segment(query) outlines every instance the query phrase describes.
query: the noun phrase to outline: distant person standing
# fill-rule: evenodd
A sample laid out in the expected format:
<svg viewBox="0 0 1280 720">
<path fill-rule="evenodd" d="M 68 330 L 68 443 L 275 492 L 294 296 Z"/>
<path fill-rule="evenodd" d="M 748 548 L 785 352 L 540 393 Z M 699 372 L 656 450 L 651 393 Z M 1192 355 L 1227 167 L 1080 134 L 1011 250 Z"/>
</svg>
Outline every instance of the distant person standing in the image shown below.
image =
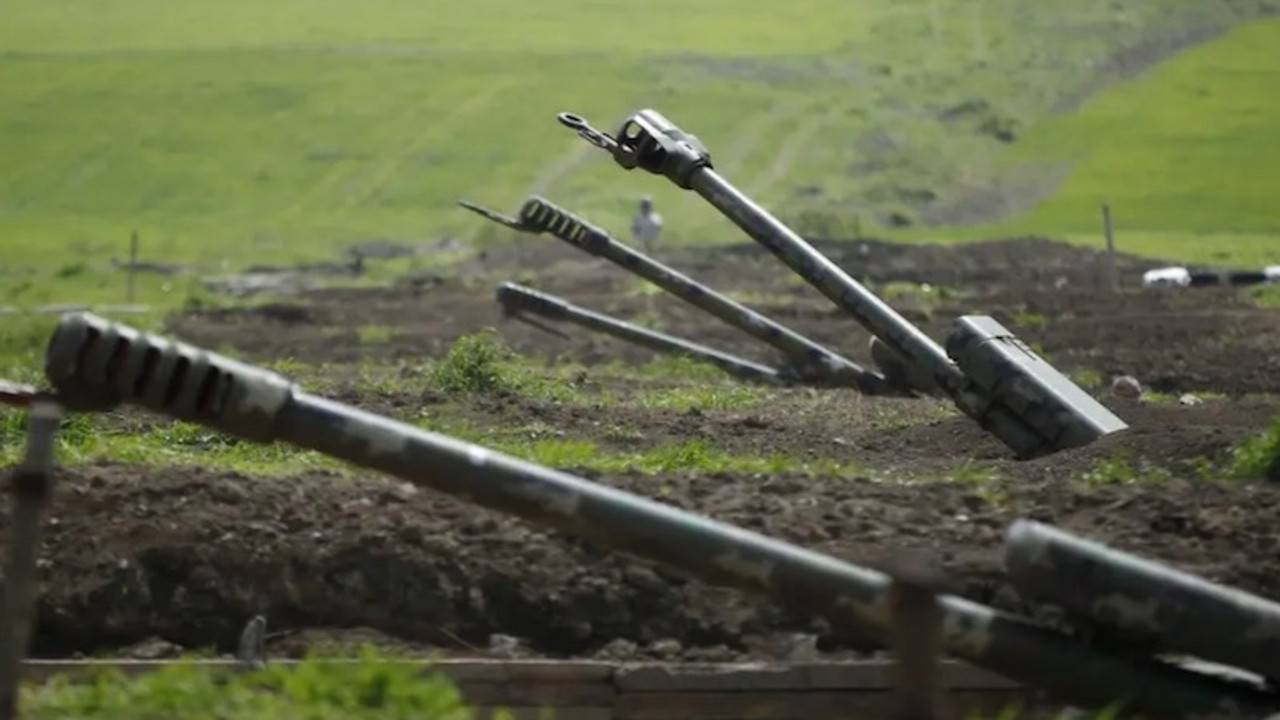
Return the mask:
<svg viewBox="0 0 1280 720">
<path fill-rule="evenodd" d="M 631 224 L 632 237 L 643 246 L 645 254 L 652 256 L 654 245 L 658 239 L 662 228 L 662 217 L 654 211 L 652 199 L 648 196 L 643 196 L 640 201 L 638 212 L 632 219 Z"/>
</svg>

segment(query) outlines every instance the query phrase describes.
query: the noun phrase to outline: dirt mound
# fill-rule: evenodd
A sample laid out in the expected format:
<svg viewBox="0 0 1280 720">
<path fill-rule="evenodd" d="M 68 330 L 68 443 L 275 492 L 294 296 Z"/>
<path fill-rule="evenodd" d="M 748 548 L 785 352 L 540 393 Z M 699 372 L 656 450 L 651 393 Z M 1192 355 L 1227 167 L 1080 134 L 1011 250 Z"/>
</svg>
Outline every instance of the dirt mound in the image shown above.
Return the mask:
<svg viewBox="0 0 1280 720">
<path fill-rule="evenodd" d="M 1211 391 L 1234 394 L 1277 391 L 1280 374 L 1280 313 L 1251 306 L 1231 287 L 1135 291 L 1139 275 L 1153 262 L 1123 256 L 1119 264 L 1127 291 L 1116 296 L 1100 290 L 1099 252 L 1036 238 L 958 246 L 878 243 L 817 243 L 827 255 L 874 288 L 928 284 L 918 291 L 886 295 L 889 304 L 941 341 L 961 314 L 991 314 L 1039 348 L 1062 370 L 1110 375 L 1129 372 L 1161 392 Z M 295 301 L 252 308 L 203 310 L 170 320 L 170 331 L 208 347 L 234 349 L 261 360 L 291 356 L 309 362 L 352 362 L 367 358 L 414 360 L 440 355 L 457 337 L 493 325 L 518 351 L 591 363 L 617 358 L 638 361 L 654 359 L 655 352 L 565 325 L 570 342 L 503 317 L 492 293 L 509 276 L 498 274 L 445 280 L 427 289 L 314 290 Z M 744 303 L 865 364 L 870 334 L 761 247 L 747 246 L 671 251 L 668 263 L 720 292 L 751 291 Z M 654 312 L 657 329 L 752 359 L 773 363 L 778 359 L 749 336 L 670 296 L 641 295 L 639 280 L 620 268 L 584 256 L 573 262 L 562 262 L 527 283 L 586 308 L 630 320 Z M 378 341 L 362 341 L 361 329 L 378 328 Z"/>
<path fill-rule="evenodd" d="M 782 633 L 823 629 L 823 625 L 735 591 L 710 587 L 608 551 L 594 543 L 568 538 L 425 491 L 414 492 L 377 477 L 348 478 L 319 474 L 283 479 L 253 478 L 195 468 L 152 470 L 104 464 L 62 473 L 42 559 L 46 582 L 34 652 L 43 656 L 127 645 L 155 636 L 188 647 L 227 645 L 250 614 L 266 611 L 274 629 L 347 628 L 366 641 L 370 627 L 412 647 L 483 648 L 491 632 L 523 637 L 537 653 L 553 656 L 582 656 L 611 651 L 619 638 L 647 647 L 673 638 L 687 658 L 753 655 Z M 1280 543 L 1272 529 L 1280 519 L 1280 489 L 1239 484 L 1201 483 L 1089 488 L 1025 476 L 983 489 L 962 483 L 904 486 L 866 481 L 822 482 L 789 477 L 620 476 L 600 481 L 859 563 L 875 563 L 888 552 L 903 547 L 928 551 L 952 573 L 956 592 L 1015 611 L 1022 606 L 999 572 L 1002 530 L 1016 515 L 1054 523 L 1263 595 L 1280 596 Z M 871 650 L 855 640 L 823 636 L 826 651 Z"/>
<path fill-rule="evenodd" d="M 1003 528 L 1016 516 L 1044 520 L 1264 595 L 1280 596 L 1276 534 L 1280 488 L 1200 480 L 1200 464 L 1260 430 L 1280 409 L 1275 391 L 1280 372 L 1280 313 L 1254 308 L 1229 289 L 1100 293 L 1097 254 L 1038 239 L 957 247 L 869 243 L 821 244 L 827 253 L 879 289 L 892 282 L 889 304 L 940 340 L 958 314 L 991 313 L 1091 390 L 1101 390 L 1114 372 L 1134 373 L 1150 388 L 1166 392 L 1211 391 L 1233 396 L 1196 405 L 1106 400 L 1131 428 L 1092 445 L 1030 462 L 1012 461 L 1005 447 L 943 401 L 866 398 L 849 391 L 783 390 L 763 405 L 732 409 L 557 404 L 508 393 L 471 398 L 459 418 L 478 427 L 540 427 L 620 453 L 700 440 L 724 453 L 840 463 L 848 479 L 766 475 L 620 474 L 594 479 L 864 564 L 902 547 L 926 550 L 944 562 L 960 594 L 1015 610 L 1021 602 L 1000 575 Z M 555 656 L 642 653 L 695 660 L 767 656 L 789 632 L 823 630 L 822 624 L 730 590 L 716 589 L 569 538 L 370 474 L 256 478 L 198 468 L 151 469 L 102 465 L 62 471 L 42 562 L 47 580 L 35 650 L 52 655 L 127 646 L 156 635 L 187 647 L 230 643 L 251 613 L 267 612 L 273 629 L 300 632 L 281 641 L 287 653 L 314 642 L 378 640 L 399 647 L 475 652 L 494 632 L 522 637 L 539 653 Z M 423 391 L 374 391 L 353 382 L 358 362 L 438 358 L 457 337 L 494 325 L 513 348 L 552 363 L 568 359 L 584 365 L 576 381 L 624 397 L 642 381 L 597 371 L 598 361 L 650 361 L 654 353 L 567 326 L 569 341 L 502 318 L 492 291 L 512 274 L 492 258 L 473 274 L 391 289 L 327 290 L 260 307 L 204 310 L 170 318 L 169 332 L 209 349 L 235 351 L 253 363 L 284 358 L 327 364 L 334 397 L 397 418 L 421 413 L 443 399 Z M 741 291 L 751 306 L 865 363 L 868 333 L 757 246 L 663 252 L 671 264 L 722 291 Z M 742 333 L 670 297 L 643 294 L 636 278 L 599 260 L 561 255 L 523 281 L 587 307 L 627 318 L 648 317 L 659 329 L 762 361 L 777 359 Z M 871 649 L 853 639 L 822 636 L 829 653 Z M 1156 469 L 1176 480 L 1127 486 L 1124 481 Z M 1131 281 L 1151 263 L 1126 257 L 1121 267 Z M 160 421 L 130 417 L 133 428 Z"/>
</svg>

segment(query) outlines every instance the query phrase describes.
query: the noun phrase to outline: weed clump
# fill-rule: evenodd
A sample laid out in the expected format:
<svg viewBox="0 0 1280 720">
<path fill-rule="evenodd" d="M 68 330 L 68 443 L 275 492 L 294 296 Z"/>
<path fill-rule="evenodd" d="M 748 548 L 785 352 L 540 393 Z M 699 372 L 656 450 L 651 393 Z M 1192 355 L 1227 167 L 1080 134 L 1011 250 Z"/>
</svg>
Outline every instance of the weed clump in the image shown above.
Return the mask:
<svg viewBox="0 0 1280 720">
<path fill-rule="evenodd" d="M 453 393 L 487 393 L 509 388 L 511 383 L 505 372 L 504 364 L 513 358 L 514 354 L 493 329 L 485 329 L 478 332 L 460 337 L 453 344 L 446 355 L 431 369 L 430 378 L 434 385 L 442 391 Z"/>
<path fill-rule="evenodd" d="M 1234 479 L 1264 479 L 1274 482 L 1280 482 L 1280 415 L 1271 421 L 1268 430 L 1241 443 L 1232 450 L 1231 459 L 1228 469 L 1228 476 Z"/>
<path fill-rule="evenodd" d="M 257 672 L 223 678 L 192 663 L 181 662 L 135 678 L 127 678 L 118 670 L 104 671 L 84 682 L 64 676 L 24 690 L 24 705 L 33 715 L 91 720 L 155 720 L 178 717 L 202 720 L 231 717 L 253 720 L 287 717 L 315 720 L 388 720 L 411 717 L 435 720 L 469 720 L 477 715 L 465 704 L 457 688 L 440 674 L 423 675 L 411 665 L 391 662 L 397 658 L 364 648 L 355 667 L 327 662 L 320 656 L 307 659 L 295 667 L 271 666 Z"/>
</svg>

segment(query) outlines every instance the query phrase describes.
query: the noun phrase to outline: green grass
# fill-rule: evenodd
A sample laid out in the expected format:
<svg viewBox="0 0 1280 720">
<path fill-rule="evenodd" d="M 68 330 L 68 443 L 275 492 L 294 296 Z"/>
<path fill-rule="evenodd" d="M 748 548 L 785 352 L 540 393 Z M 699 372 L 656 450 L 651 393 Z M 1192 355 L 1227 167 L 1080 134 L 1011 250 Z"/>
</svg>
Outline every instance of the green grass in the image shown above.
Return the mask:
<svg viewBox="0 0 1280 720">
<path fill-rule="evenodd" d="M 775 453 L 766 455 L 733 453 L 720 450 L 701 440 L 659 443 L 637 451 L 612 450 L 593 441 L 568 438 L 548 425 L 480 427 L 447 415 L 416 420 L 412 425 L 457 438 L 545 466 L 566 470 L 593 470 L 598 472 L 659 474 L 677 471 L 706 473 L 783 474 L 829 478 L 867 477 L 866 471 L 856 463 Z M 323 454 L 282 443 L 255 444 L 196 424 L 165 421 L 152 428 L 123 431 L 111 416 L 76 415 L 64 422 L 57 446 L 59 465 L 74 466 L 104 461 L 154 467 L 185 466 L 212 467 L 264 477 L 283 477 L 315 470 L 347 475 L 365 472 Z M 26 414 L 0 407 L 0 466 L 13 467 L 24 450 Z M 603 433 L 607 439 L 632 440 L 632 429 L 617 427 Z"/>
<path fill-rule="evenodd" d="M 854 461 L 838 461 L 808 453 L 728 451 L 705 439 L 650 439 L 644 429 L 620 421 L 569 435 L 552 422 L 475 414 L 474 405 L 484 397 L 517 396 L 524 402 L 546 408 L 575 407 L 597 413 L 649 410 L 731 413 L 784 404 L 800 413 L 823 412 L 819 404 L 849 402 L 833 395 L 812 403 L 808 395 L 736 383 L 711 366 L 685 358 L 666 358 L 638 367 L 614 363 L 589 369 L 569 362 L 551 366 L 513 352 L 497 334 L 487 330 L 460 337 L 439 360 L 344 366 L 310 365 L 287 357 L 261 366 L 299 383 L 303 390 L 323 396 L 359 396 L 354 405 L 388 415 L 409 425 L 475 443 L 515 457 L 562 470 L 659 475 L 678 471 L 746 475 L 782 474 L 830 479 L 875 478 L 881 475 Z M 283 443 L 254 443 L 199 425 L 125 409 L 109 413 L 74 414 L 65 419 L 57 441 L 58 463 L 66 467 L 106 461 L 154 467 L 203 466 L 259 476 L 281 477 L 314 471 L 350 477 L 364 471 L 330 456 Z M 38 354 L 48 334 L 39 321 L 0 327 L 0 377 L 40 384 Z M 1196 475 L 1206 480 L 1219 469 L 1225 477 L 1246 479 L 1266 476 L 1279 450 L 1280 424 L 1240 444 L 1229 458 Z M 865 406 L 858 409 L 861 421 L 886 432 L 954 416 L 957 411 L 947 402 L 912 406 Z M 27 418 L 25 412 L 0 406 L 0 467 L 14 466 L 24 450 Z M 1124 459 L 1110 458 L 1082 479 L 1089 484 L 1114 484 L 1169 476 L 1166 468 L 1134 468 Z M 966 466 L 940 477 L 897 473 L 894 482 L 944 481 L 971 482 L 986 469 Z M 433 396 L 421 404 L 382 406 L 387 399 Z M 1076 379 L 1090 389 L 1102 384 L 1102 378 L 1084 373 Z M 1152 394 L 1149 402 L 1176 402 L 1175 397 Z"/>
<path fill-rule="evenodd" d="M 971 124 L 980 120 L 1025 127 L 1090 78 L 1089 64 L 1146 35 L 1223 15 L 1223 5 L 1195 0 L 1161 0 L 1116 10 L 1105 0 L 1030 7 L 1022 0 L 875 0 L 851 5 L 840 0 L 709 0 L 695 5 L 655 0 L 641 12 L 610 0 L 553 0 L 525 6 L 487 0 L 453 4 L 381 0 L 356 6 L 332 1 L 230 2 L 103 0 L 88 11 L 65 0 L 14 0 L 0 30 L 0 245 L 12 265 L 39 267 L 38 276 L 0 275 L 0 304 L 121 299 L 124 282 L 106 266 L 110 256 L 125 257 L 130 231 L 140 232 L 143 260 L 199 264 L 207 273 L 258 262 L 327 257 L 350 242 L 381 236 L 412 242 L 450 236 L 483 240 L 507 235 L 452 204 L 461 197 L 511 210 L 530 192 L 541 192 L 607 227 L 622 229 L 637 194 L 653 194 L 667 219 L 671 241 L 706 242 L 741 238 L 735 229 L 703 202 L 660 178 L 622 171 L 553 121 L 560 110 L 576 110 L 609 129 L 630 110 L 652 105 L 705 140 L 728 177 L 783 217 L 848 227 L 860 217 L 972 179 L 999 143 Z M 150 302 L 180 302 L 189 280 L 145 278 L 141 294 Z M 940 111 L 979 98 L 990 108 L 960 126 L 937 119 Z M 893 148 L 867 145 L 870 131 L 885 131 Z"/>
<path fill-rule="evenodd" d="M 475 443 L 549 467 L 657 474 L 680 470 L 713 473 L 781 473 L 839 478 L 866 476 L 860 465 L 781 453 L 751 454 L 725 452 L 702 440 L 646 443 L 644 449 L 621 451 L 591 440 L 572 438 L 545 424 L 477 423 L 468 418 L 469 405 L 479 396 L 505 392 L 550 405 L 567 405 L 715 411 L 748 408 L 770 400 L 768 391 L 709 375 L 689 359 L 667 359 L 628 374 L 622 367 L 603 368 L 602 379 L 626 373 L 637 386 L 629 390 L 591 392 L 568 382 L 580 368 L 566 365 L 548 368 L 512 353 L 496 334 L 483 331 L 460 338 L 438 362 L 390 366 L 361 365 L 343 384 L 367 396 L 413 397 L 427 391 L 441 392 L 449 401 L 394 414 L 404 423 Z M 71 466 L 107 460 L 148 466 L 199 465 L 264 476 L 282 476 L 313 471 L 352 474 L 357 469 L 324 454 L 281 443 L 253 443 L 197 424 L 133 415 L 128 423 L 120 412 L 107 414 L 75 414 L 64 420 L 58 439 L 58 463 Z M 0 367 L 12 371 L 6 377 L 38 383 L 34 353 L 44 338 L 38 323 L 10 336 L 0 334 L 9 361 Z M 0 466 L 12 466 L 23 453 L 27 419 L 25 412 L 0 407 Z M 331 369 L 284 359 L 266 366 L 297 382 L 307 391 L 324 394 L 337 388 Z M 600 432 L 601 441 L 636 441 L 635 429 L 618 426 Z M 676 386 L 668 385 L 674 371 L 683 380 Z M 644 380 L 662 382 L 647 387 Z"/>
<path fill-rule="evenodd" d="M 481 715 L 466 707 L 458 690 L 447 678 L 392 661 L 366 649 L 357 665 L 341 665 L 308 660 L 292 668 L 270 666 L 259 672 L 230 676 L 183 662 L 132 678 L 110 671 L 85 677 L 61 676 L 40 684 L 25 687 L 21 700 L 24 717 L 66 720 L 214 720 L 233 718 L 240 720 L 408 720 L 470 720 Z M 494 713 L 494 718 L 510 715 Z"/>
<path fill-rule="evenodd" d="M 441 674 L 427 673 L 365 648 L 356 664 L 343 665 L 306 660 L 294 667 L 268 666 L 265 670 L 238 675 L 216 672 L 188 663 L 176 663 L 152 672 L 129 678 L 116 670 L 78 676 L 61 675 L 46 682 L 25 687 L 21 699 L 24 718 L 68 720 L 203 720 L 278 720 L 470 720 L 484 718 L 507 720 L 514 714 L 501 708 L 485 714 L 466 706 L 457 687 Z M 996 720 L 1014 720 L 1022 715 L 1021 708 L 1015 705 L 992 717 Z M 1097 720 L 1110 720 L 1117 714 L 1105 709 L 1091 716 Z M 558 713 L 547 707 L 544 717 L 554 720 Z M 966 715 L 976 720 L 982 716 Z"/>
<path fill-rule="evenodd" d="M 1074 113 L 1038 124 L 1009 154 L 1005 161 L 1071 168 L 1055 194 L 1012 223 L 969 229 L 965 237 L 988 237 L 995 233 L 1033 232 L 1070 237 L 1087 244 L 1102 246 L 1101 204 L 1111 204 L 1119 250 L 1205 263 L 1232 263 L 1255 268 L 1280 261 L 1280 217 L 1274 189 L 1280 185 L 1280 96 L 1273 91 L 1280 83 L 1280 20 L 1271 19 L 1240 26 L 1217 40 L 1188 51 L 1130 81 L 1095 96 Z"/>
</svg>

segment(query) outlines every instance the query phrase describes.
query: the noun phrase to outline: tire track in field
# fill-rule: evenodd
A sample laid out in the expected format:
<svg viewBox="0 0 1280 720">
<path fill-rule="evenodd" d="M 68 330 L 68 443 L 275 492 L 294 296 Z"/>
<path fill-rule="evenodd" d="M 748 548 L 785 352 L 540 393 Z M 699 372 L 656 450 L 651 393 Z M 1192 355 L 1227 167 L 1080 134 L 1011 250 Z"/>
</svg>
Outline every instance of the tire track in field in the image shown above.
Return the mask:
<svg viewBox="0 0 1280 720">
<path fill-rule="evenodd" d="M 423 141 L 437 137 L 442 129 L 490 102 L 496 93 L 508 89 L 512 83 L 508 82 L 494 87 L 462 104 L 452 113 L 426 129 L 422 128 L 422 117 L 430 106 L 430 98 L 424 98 L 422 102 L 411 105 L 402 116 L 403 122 L 395 123 L 406 130 L 395 134 L 410 139 L 404 145 L 420 147 Z M 345 181 L 350 183 L 361 172 L 358 166 L 345 171 L 339 166 L 335 165 L 315 182 L 309 192 L 276 215 L 277 221 L 292 219 L 320 202 Z M 403 151 L 385 161 L 375 172 L 375 177 L 383 178 L 377 185 L 384 184 L 394 170 L 399 160 L 409 153 L 407 148 Z M 369 189 L 353 200 L 349 199 L 346 204 L 355 204 L 366 198 L 374 189 Z"/>
<path fill-rule="evenodd" d="M 555 160 L 545 165 L 537 172 L 527 188 L 525 195 L 546 195 L 551 188 L 599 150 L 575 135 L 567 151 Z"/>
<path fill-rule="evenodd" d="M 781 144 L 772 164 L 748 186 L 745 192 L 749 195 L 756 197 L 772 189 L 790 170 L 801 153 L 809 144 L 817 133 L 834 122 L 846 108 L 842 106 L 837 106 L 824 112 L 809 114 Z"/>
<path fill-rule="evenodd" d="M 547 196 L 551 188 L 582 164 L 590 159 L 598 149 L 575 136 L 568 144 L 568 149 L 556 159 L 542 166 L 527 187 L 524 195 L 520 200 L 520 204 L 531 195 Z M 482 223 L 462 236 L 462 240 L 468 243 L 473 242 L 485 232 L 492 230 L 492 226 Z"/>
<path fill-rule="evenodd" d="M 431 123 L 426 132 L 415 127 L 407 132 L 408 138 L 401 146 L 401 151 L 393 155 L 375 170 L 364 191 L 347 200 L 349 205 L 358 205 L 382 189 L 399 169 L 405 158 L 437 139 L 442 133 L 453 130 L 458 123 L 485 108 L 499 95 L 506 92 L 516 84 L 514 80 L 509 79 L 501 83 L 490 86 L 487 90 L 474 96 L 462 104 L 453 112 L 437 122 Z"/>
<path fill-rule="evenodd" d="M 313 184 L 307 193 L 276 215 L 277 221 L 291 220 L 319 202 L 345 180 L 349 182 L 360 172 L 360 165 L 345 170 L 336 162 Z M 395 124 L 401 127 L 408 125 L 412 126 L 422 113 L 422 108 L 431 101 L 428 97 L 423 97 L 421 102 L 411 105 L 401 117 L 403 121 Z M 401 136 L 405 133 L 396 133 Z"/>
<path fill-rule="evenodd" d="M 753 116 L 746 126 L 732 141 L 726 154 L 727 160 L 722 163 L 717 162 L 717 170 L 727 177 L 737 172 L 757 149 L 768 132 L 780 124 L 795 117 L 804 107 L 799 104 L 786 101 L 775 104 L 769 111 Z"/>
</svg>

